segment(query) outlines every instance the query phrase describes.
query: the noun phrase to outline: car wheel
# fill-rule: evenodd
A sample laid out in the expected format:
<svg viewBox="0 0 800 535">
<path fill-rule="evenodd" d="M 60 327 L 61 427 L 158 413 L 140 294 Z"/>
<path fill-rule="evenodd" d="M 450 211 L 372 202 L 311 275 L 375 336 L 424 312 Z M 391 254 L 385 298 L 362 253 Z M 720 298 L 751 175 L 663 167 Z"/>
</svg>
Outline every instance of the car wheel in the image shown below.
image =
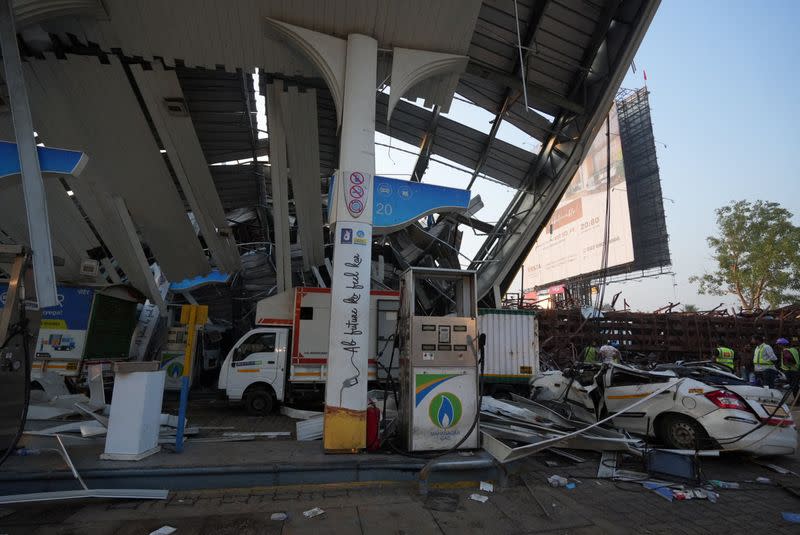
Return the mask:
<svg viewBox="0 0 800 535">
<path fill-rule="evenodd" d="M 245 397 L 245 406 L 248 413 L 255 416 L 264 416 L 272 412 L 275 405 L 274 399 L 271 393 L 266 390 L 258 389 L 247 393 Z"/>
<path fill-rule="evenodd" d="M 664 417 L 661 426 L 661 439 L 670 447 L 676 449 L 690 449 L 703 448 L 708 446 L 710 441 L 706 432 L 696 421 L 689 417 L 675 414 L 669 414 Z"/>
</svg>

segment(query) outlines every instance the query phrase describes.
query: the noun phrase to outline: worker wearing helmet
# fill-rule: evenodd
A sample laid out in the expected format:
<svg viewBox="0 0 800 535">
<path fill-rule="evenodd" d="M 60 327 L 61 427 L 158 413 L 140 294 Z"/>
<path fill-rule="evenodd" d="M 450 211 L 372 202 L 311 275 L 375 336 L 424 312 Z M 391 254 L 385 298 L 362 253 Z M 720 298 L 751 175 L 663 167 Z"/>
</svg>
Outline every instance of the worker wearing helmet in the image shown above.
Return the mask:
<svg viewBox="0 0 800 535">
<path fill-rule="evenodd" d="M 751 339 L 754 346 L 754 353 L 753 362 L 755 374 L 759 384 L 763 386 L 765 385 L 770 388 L 774 388 L 778 372 L 776 368 L 777 358 L 771 346 L 765 343 L 763 335 L 758 334 L 754 334 Z"/>
<path fill-rule="evenodd" d="M 600 347 L 598 351 L 602 363 L 612 363 L 619 364 L 621 361 L 621 353 L 618 348 L 619 344 L 617 343 L 613 343 L 609 345 L 604 345 Z"/>
<path fill-rule="evenodd" d="M 714 360 L 717 364 L 724 365 L 732 371 L 735 370 L 735 355 L 733 350 L 725 345 L 724 341 L 720 339 L 715 350 L 716 354 Z"/>
<path fill-rule="evenodd" d="M 776 343 L 780 353 L 780 363 L 781 369 L 785 374 L 791 389 L 794 397 L 796 398 L 798 393 L 800 376 L 800 351 L 796 348 L 790 347 L 790 343 L 788 339 L 784 338 L 779 338 Z"/>
</svg>

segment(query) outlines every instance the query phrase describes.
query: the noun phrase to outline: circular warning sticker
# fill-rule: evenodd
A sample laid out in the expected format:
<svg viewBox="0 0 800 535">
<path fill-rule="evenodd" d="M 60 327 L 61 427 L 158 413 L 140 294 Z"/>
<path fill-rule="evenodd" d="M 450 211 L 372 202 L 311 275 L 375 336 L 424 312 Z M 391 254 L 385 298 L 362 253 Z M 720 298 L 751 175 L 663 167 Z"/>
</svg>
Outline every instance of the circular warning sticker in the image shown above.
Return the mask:
<svg viewBox="0 0 800 535">
<path fill-rule="evenodd" d="M 362 198 L 364 194 L 364 190 L 363 186 L 359 185 L 353 185 L 350 189 L 350 195 L 354 198 Z"/>
<path fill-rule="evenodd" d="M 364 208 L 364 204 L 361 200 L 357 199 L 353 199 L 348 203 L 348 208 L 353 216 L 359 215 L 363 212 Z"/>
</svg>

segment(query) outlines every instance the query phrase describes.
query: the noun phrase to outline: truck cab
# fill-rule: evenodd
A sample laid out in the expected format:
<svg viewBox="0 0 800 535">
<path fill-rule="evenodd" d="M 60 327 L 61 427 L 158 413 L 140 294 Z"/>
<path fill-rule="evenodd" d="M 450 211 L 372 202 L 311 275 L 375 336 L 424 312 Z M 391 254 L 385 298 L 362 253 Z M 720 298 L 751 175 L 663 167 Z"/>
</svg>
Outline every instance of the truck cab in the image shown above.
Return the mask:
<svg viewBox="0 0 800 535">
<path fill-rule="evenodd" d="M 286 385 L 286 372 L 289 365 L 287 358 L 289 352 L 290 328 L 265 327 L 253 329 L 240 338 L 230 350 L 221 367 L 218 387 L 226 392 L 227 397 L 233 401 L 243 401 L 248 412 L 255 414 L 266 414 L 272 411 L 276 403 L 284 400 Z"/>
</svg>

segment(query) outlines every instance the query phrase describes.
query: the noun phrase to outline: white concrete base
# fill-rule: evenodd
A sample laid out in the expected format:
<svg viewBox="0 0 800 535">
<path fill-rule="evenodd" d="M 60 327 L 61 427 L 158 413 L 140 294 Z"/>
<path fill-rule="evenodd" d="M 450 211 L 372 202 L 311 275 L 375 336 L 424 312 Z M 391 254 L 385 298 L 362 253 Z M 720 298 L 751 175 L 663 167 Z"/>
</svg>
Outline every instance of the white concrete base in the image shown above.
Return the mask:
<svg viewBox="0 0 800 535">
<path fill-rule="evenodd" d="M 114 453 L 102 453 L 99 458 L 103 460 L 128 461 L 138 461 L 157 453 L 162 449 L 160 445 L 143 452 L 134 454 Z"/>
</svg>

